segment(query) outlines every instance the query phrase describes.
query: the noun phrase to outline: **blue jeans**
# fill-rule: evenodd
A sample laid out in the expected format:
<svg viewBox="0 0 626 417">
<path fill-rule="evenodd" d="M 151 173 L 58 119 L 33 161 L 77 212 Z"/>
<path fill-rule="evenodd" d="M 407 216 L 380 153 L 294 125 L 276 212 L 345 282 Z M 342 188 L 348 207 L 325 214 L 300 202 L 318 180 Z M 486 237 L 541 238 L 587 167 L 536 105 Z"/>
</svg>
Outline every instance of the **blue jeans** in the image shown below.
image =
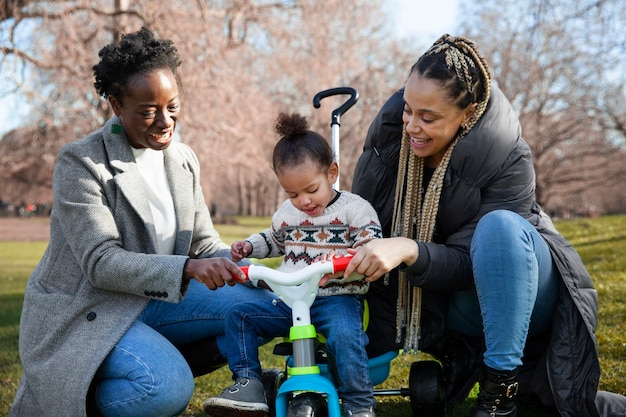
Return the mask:
<svg viewBox="0 0 626 417">
<path fill-rule="evenodd" d="M 191 280 L 189 289 L 183 300 L 177 304 L 156 300 L 152 300 L 104 360 L 93 379 L 97 385 L 97 405 L 105 417 L 168 417 L 180 414 L 185 410 L 194 390 L 194 379 L 188 364 L 175 346 L 190 343 L 209 336 L 224 335 L 224 319 L 234 300 L 264 298 L 273 299 L 274 295 L 265 290 L 250 288 L 242 285 L 226 286 L 213 291 L 195 280 Z"/>
<path fill-rule="evenodd" d="M 471 336 L 484 336 L 486 345 L 484 364 L 498 370 L 511 370 L 522 364 L 523 351 L 528 335 L 539 335 L 549 330 L 558 295 L 559 273 L 553 262 L 548 245 L 532 225 L 520 216 L 510 211 L 496 210 L 482 217 L 477 226 L 471 243 L 470 254 L 473 267 L 475 288 L 453 294 L 449 307 L 447 329 Z"/>
<path fill-rule="evenodd" d="M 363 328 L 363 304 L 362 297 L 354 295 L 335 295 L 316 298 L 311 308 L 311 322 L 319 333 L 326 337 L 326 347 L 335 359 L 337 372 L 339 379 L 338 394 L 342 401 L 344 410 L 356 410 L 376 405 L 369 373 L 367 355 L 365 349 L 368 339 Z M 287 336 L 292 325 L 292 310 L 283 302 L 273 302 L 266 300 L 255 300 L 234 305 L 228 315 L 225 325 L 226 334 L 222 350 L 227 356 L 229 367 L 233 374 L 233 378 L 242 377 L 261 379 L 261 366 L 258 355 L 259 339 Z"/>
</svg>

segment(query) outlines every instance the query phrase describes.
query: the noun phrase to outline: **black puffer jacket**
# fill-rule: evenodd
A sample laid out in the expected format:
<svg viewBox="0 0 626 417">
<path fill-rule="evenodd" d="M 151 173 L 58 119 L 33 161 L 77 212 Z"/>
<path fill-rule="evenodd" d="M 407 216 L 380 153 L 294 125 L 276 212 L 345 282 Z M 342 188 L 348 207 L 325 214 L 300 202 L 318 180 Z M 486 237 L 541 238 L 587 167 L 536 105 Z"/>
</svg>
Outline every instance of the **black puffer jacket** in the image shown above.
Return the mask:
<svg viewBox="0 0 626 417">
<path fill-rule="evenodd" d="M 527 373 L 532 393 L 546 406 L 555 407 L 562 416 L 574 417 L 599 416 L 594 404 L 600 373 L 596 342 L 594 334 L 597 321 L 597 294 L 587 271 L 578 255 L 568 242 L 559 234 L 534 200 L 534 171 L 530 149 L 521 136 L 520 124 L 509 102 L 494 82 L 488 108 L 477 124 L 455 147 L 444 182 L 434 238 L 432 243 L 419 242 L 420 256 L 416 264 L 407 266 L 410 282 L 424 289 L 421 345 L 426 347 L 438 339 L 443 332 L 447 293 L 473 286 L 469 246 L 477 221 L 488 212 L 499 208 L 516 212 L 533 224 L 547 242 L 562 278 L 558 303 L 553 316 L 551 333 L 548 342 L 540 346 L 526 346 L 535 352 L 531 370 Z M 393 95 L 382 108 L 370 127 L 364 148 L 355 171 L 352 190 L 371 202 L 379 214 L 386 237 L 390 232 L 402 126 L 403 90 Z M 370 356 L 400 347 L 394 344 L 397 287 L 393 274 L 389 286 L 384 286 L 382 278 L 372 285 L 368 296 L 370 305 Z"/>
</svg>

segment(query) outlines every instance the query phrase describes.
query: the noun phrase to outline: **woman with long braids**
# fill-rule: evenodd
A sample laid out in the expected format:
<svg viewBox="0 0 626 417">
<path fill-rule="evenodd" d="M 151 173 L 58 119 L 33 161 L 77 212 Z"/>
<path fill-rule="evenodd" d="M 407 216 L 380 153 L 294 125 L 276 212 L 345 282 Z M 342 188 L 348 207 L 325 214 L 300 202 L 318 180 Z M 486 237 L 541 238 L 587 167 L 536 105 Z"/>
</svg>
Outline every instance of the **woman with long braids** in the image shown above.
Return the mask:
<svg viewBox="0 0 626 417">
<path fill-rule="evenodd" d="M 597 319 L 597 294 L 581 259 L 534 200 L 535 177 L 530 149 L 522 137 L 520 124 L 511 105 L 493 80 L 487 64 L 472 41 L 444 34 L 412 67 L 404 87 L 389 99 L 370 126 L 363 153 L 355 171 L 353 191 L 371 202 L 379 214 L 385 238 L 372 241 L 357 250 L 345 274 L 358 271 L 372 283 L 368 297 L 370 306 L 369 349 L 370 357 L 394 349 L 429 352 L 442 361 L 446 404 L 463 400 L 477 380 L 481 386 L 471 417 L 516 416 L 517 402 L 541 404 L 562 416 L 614 416 L 626 411 L 626 398 L 607 392 L 596 396 L 600 371 L 594 332 Z"/>
</svg>

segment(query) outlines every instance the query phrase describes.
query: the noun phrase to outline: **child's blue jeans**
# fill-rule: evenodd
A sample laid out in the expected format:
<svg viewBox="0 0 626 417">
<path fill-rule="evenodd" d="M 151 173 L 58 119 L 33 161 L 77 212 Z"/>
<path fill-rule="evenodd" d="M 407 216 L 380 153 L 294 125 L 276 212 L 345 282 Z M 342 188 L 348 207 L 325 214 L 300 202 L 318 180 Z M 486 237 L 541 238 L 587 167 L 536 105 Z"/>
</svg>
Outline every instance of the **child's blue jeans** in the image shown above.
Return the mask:
<svg viewBox="0 0 626 417">
<path fill-rule="evenodd" d="M 346 411 L 352 411 L 374 406 L 375 402 L 372 383 L 369 375 L 368 360 L 365 349 L 368 339 L 363 328 L 363 304 L 362 297 L 354 295 L 318 296 L 311 307 L 311 321 L 317 331 L 326 337 L 326 347 L 335 358 L 337 374 L 340 380 L 338 394 Z M 235 377 L 261 378 L 261 366 L 258 355 L 259 339 L 287 336 L 292 325 L 292 311 L 283 301 L 274 303 L 269 300 L 255 300 L 234 305 L 228 314 L 225 325 L 226 335 L 219 348 L 227 357 L 229 366 Z"/>
</svg>

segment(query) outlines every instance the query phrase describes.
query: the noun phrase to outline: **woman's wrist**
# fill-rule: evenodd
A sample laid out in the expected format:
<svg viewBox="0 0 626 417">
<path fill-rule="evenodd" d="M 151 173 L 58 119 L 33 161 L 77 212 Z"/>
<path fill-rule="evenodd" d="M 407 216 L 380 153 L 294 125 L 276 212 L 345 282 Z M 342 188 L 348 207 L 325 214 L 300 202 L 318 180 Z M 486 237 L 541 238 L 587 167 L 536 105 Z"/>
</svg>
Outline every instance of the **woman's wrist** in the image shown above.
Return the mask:
<svg viewBox="0 0 626 417">
<path fill-rule="evenodd" d="M 187 274 L 187 271 L 191 258 L 187 258 L 184 264 L 183 269 L 182 277 L 183 283 L 189 282 L 191 280 L 191 276 Z"/>
<path fill-rule="evenodd" d="M 409 238 L 404 238 L 406 245 L 406 253 L 403 262 L 408 266 L 412 265 L 418 261 L 419 255 L 419 245 L 417 241 Z"/>
<path fill-rule="evenodd" d="M 417 241 L 406 237 L 394 237 L 388 238 L 392 245 L 395 255 L 397 255 L 396 261 L 396 265 L 400 265 L 403 264 L 409 266 L 416 262 L 418 258 L 419 253 L 419 249 Z"/>
</svg>

